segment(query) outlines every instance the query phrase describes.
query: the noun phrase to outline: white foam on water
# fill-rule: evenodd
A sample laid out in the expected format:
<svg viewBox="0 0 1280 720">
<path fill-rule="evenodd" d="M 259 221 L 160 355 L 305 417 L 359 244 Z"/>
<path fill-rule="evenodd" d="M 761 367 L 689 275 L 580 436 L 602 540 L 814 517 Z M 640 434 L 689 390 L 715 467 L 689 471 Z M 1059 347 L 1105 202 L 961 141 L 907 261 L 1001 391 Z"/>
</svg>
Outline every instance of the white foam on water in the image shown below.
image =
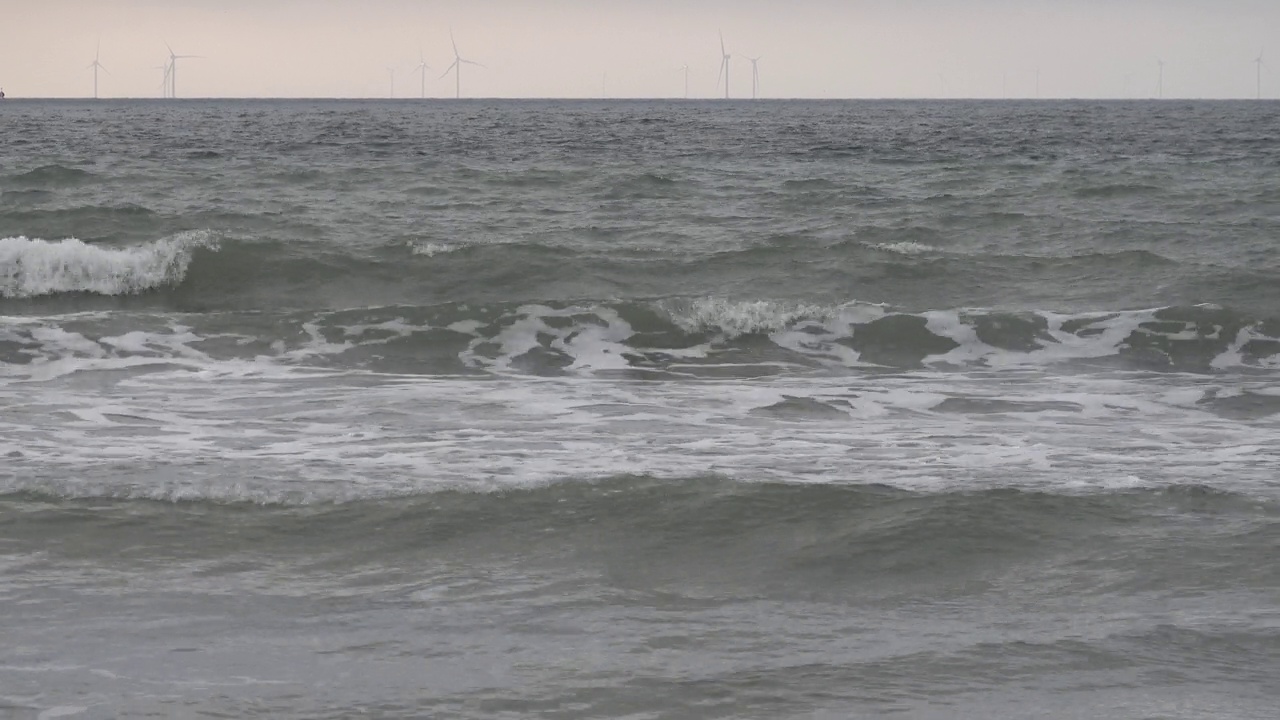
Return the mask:
<svg viewBox="0 0 1280 720">
<path fill-rule="evenodd" d="M 120 247 L 89 245 L 73 237 L 53 242 L 24 236 L 0 238 L 0 298 L 26 298 L 63 293 L 82 292 L 106 295 L 127 295 L 179 283 L 184 279 L 194 251 L 198 248 L 216 249 L 217 243 L 213 234 L 206 231 L 193 231 L 139 245 Z"/>
<path fill-rule="evenodd" d="M 686 332 L 718 332 L 730 338 L 746 334 L 778 332 L 802 320 L 829 320 L 840 314 L 840 308 L 798 303 L 787 303 L 771 301 L 737 301 L 711 297 L 688 300 L 675 300 L 662 303 L 661 307 L 666 311 L 672 322 Z"/>
<path fill-rule="evenodd" d="M 871 245 L 875 249 L 910 256 L 914 256 L 929 253 L 941 252 L 939 248 L 922 243 L 911 241 L 903 241 L 892 243 L 882 243 Z"/>
<path fill-rule="evenodd" d="M 411 254 L 420 256 L 433 257 L 437 255 L 450 253 L 460 249 L 460 246 L 447 243 L 419 241 L 410 241 L 409 244 Z"/>
<path fill-rule="evenodd" d="M 565 371 L 588 373 L 632 368 L 625 355 L 634 351 L 624 343 L 635 334 L 631 326 L 610 308 L 572 306 L 558 309 L 543 305 L 530 304 L 519 307 L 499 320 L 502 329 L 492 337 L 477 336 L 459 358 L 469 366 L 501 373 L 520 372 L 515 363 L 517 359 L 541 348 L 558 354 L 567 359 Z M 448 328 L 476 335 L 477 325 L 455 323 Z M 496 357 L 482 351 L 483 347 L 498 347 Z M 572 323 L 548 322 L 558 318 L 570 318 Z M 595 322 L 577 322 L 578 317 L 594 318 Z"/>
<path fill-rule="evenodd" d="M 673 478 L 717 474 L 747 482 L 882 484 L 922 492 L 1009 486 L 1067 493 L 1195 483 L 1276 498 L 1280 494 L 1274 470 L 1280 463 L 1280 416 L 1240 420 L 1217 415 L 1198 399 L 1234 386 L 1224 378 L 1136 375 L 1047 377 L 1014 373 L 999 379 L 962 373 L 650 382 L 567 377 L 489 376 L 478 379 L 311 372 L 259 364 L 218 362 L 197 373 L 181 366 L 118 378 L 109 383 L 57 380 L 0 384 L 0 439 L 0 491 L 37 490 L 67 496 L 303 503 L 421 494 L 446 489 L 488 491 L 634 474 Z M 612 343 L 606 332 L 588 343 Z"/>
</svg>

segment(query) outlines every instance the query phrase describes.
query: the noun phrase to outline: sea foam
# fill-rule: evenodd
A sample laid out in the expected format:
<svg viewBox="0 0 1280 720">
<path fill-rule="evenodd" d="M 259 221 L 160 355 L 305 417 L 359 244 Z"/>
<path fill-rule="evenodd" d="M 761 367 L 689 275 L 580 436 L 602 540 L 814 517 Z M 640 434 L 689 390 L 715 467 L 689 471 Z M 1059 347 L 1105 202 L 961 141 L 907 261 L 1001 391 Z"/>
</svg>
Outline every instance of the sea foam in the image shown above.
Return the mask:
<svg viewBox="0 0 1280 720">
<path fill-rule="evenodd" d="M 206 231 L 190 231 L 140 245 L 121 247 L 91 245 L 75 238 L 51 241 L 23 236 L 0 238 L 0 298 L 25 298 L 76 292 L 115 295 L 132 294 L 182 282 L 197 248 L 217 249 L 217 242 L 213 233 Z"/>
</svg>

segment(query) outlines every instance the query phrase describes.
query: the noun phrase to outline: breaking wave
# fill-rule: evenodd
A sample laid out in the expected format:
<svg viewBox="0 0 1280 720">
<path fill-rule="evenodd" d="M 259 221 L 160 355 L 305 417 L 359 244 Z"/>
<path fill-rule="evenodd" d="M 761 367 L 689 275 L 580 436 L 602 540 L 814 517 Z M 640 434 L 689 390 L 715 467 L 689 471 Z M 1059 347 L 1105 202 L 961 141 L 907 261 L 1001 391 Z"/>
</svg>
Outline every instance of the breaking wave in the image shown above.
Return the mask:
<svg viewBox="0 0 1280 720">
<path fill-rule="evenodd" d="M 52 241 L 22 236 L 0 239 L 0 298 L 28 298 L 67 293 L 88 293 L 111 296 L 134 294 L 181 282 L 186 275 L 194 251 L 198 248 L 216 249 L 217 243 L 212 232 L 192 231 L 144 244 L 124 247 L 110 247 L 87 244 L 75 238 Z"/>
<path fill-rule="evenodd" d="M 1280 370 L 1280 319 L 1256 319 L 1229 309 L 1205 305 L 1071 314 L 964 309 L 901 312 L 887 306 L 855 302 L 832 306 L 709 298 L 627 302 L 396 306 L 351 309 L 172 315 L 144 313 L 97 322 L 92 314 L 4 319 L 0 324 L 0 367 L 36 366 L 72 357 L 107 361 L 213 364 L 226 361 L 261 361 L 272 365 L 421 375 L 476 374 L 586 375 L 616 372 L 711 377 L 729 373 L 741 377 L 801 372 L 1034 368 L 1070 365 L 1079 369 L 1209 373 L 1233 369 Z"/>
</svg>

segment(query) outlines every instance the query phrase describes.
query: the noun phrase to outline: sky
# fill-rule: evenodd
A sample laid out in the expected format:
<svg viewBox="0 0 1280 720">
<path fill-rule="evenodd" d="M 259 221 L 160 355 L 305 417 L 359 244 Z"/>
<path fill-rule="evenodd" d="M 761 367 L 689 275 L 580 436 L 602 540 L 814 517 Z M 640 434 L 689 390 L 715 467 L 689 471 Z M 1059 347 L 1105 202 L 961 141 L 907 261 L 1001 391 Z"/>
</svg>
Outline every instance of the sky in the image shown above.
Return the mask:
<svg viewBox="0 0 1280 720">
<path fill-rule="evenodd" d="M 0 86 L 12 97 L 91 97 L 95 52 L 105 70 L 97 78 L 100 97 L 160 97 L 167 51 L 203 57 L 178 59 L 178 97 L 420 97 L 446 97 L 455 95 L 455 77 L 440 77 L 453 60 L 451 29 L 463 57 L 485 66 L 463 65 L 463 97 L 684 97 L 686 64 L 691 98 L 723 97 L 719 32 L 729 54 L 729 91 L 736 98 L 752 97 L 752 57 L 758 57 L 760 98 L 828 98 L 1037 97 L 1049 98 L 1149 98 L 1159 94 L 1161 60 L 1166 98 L 1253 98 L 1256 93 L 1256 59 L 1263 52 L 1263 97 L 1280 98 L 1280 0 L 0 0 Z M 423 59 L 432 68 L 424 74 L 415 69 Z"/>
</svg>

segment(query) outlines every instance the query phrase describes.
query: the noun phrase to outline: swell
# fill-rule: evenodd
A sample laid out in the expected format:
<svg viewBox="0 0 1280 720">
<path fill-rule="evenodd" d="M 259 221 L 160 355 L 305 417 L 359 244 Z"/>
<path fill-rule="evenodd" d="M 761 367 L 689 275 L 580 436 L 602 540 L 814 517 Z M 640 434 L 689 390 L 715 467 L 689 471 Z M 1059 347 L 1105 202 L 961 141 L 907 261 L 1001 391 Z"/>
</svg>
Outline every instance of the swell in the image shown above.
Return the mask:
<svg viewBox="0 0 1280 720">
<path fill-rule="evenodd" d="M 0 178 L 0 187 L 6 187 L 22 189 L 53 189 L 78 186 L 98 179 L 98 175 L 82 169 L 55 164 L 50 164 Z"/>
<path fill-rule="evenodd" d="M 8 291 L 3 297 L 47 297 L 60 293 L 81 293 L 76 302 L 58 301 L 42 310 L 95 310 L 120 306 L 104 296 L 146 295 L 128 305 L 178 310 L 325 309 L 358 306 L 539 301 L 574 301 L 584 298 L 742 295 L 746 287 L 756 296 L 831 303 L 850 297 L 912 309 L 986 307 L 1088 309 L 1215 303 L 1258 314 L 1280 305 L 1280 286 L 1267 266 L 1221 267 L 1174 261 L 1147 251 L 1135 250 L 1061 257 L 956 254 L 937 247 L 935 238 L 896 241 L 882 235 L 867 241 L 851 240 L 825 246 L 781 237 L 769 243 L 716 253 L 611 247 L 612 240 L 593 237 L 584 243 L 501 242 L 477 244 L 442 240 L 390 243 L 359 249 L 267 239 L 226 238 L 192 247 L 186 270 L 163 283 L 125 285 L 117 292 L 102 289 L 117 270 L 103 264 L 103 276 L 83 275 L 81 288 L 72 283 L 42 292 Z M 43 312 L 37 302 L 28 311 Z"/>
<path fill-rule="evenodd" d="M 54 554 L 102 557 L 128 547 L 131 562 L 215 557 L 251 546 L 255 555 L 312 556 L 321 548 L 328 563 L 356 573 L 361 566 L 394 564 L 434 554 L 503 552 L 609 566 L 612 580 L 620 586 L 724 585 L 781 595 L 890 595 L 939 586 L 964 595 L 990 591 L 990 579 L 1005 572 L 1040 574 L 1042 591 L 1051 594 L 1070 582 L 1071 592 L 1085 596 L 1137 592 L 1151 588 L 1272 587 L 1280 577 L 1267 555 L 1280 536 L 1280 508 L 1275 502 L 1194 486 L 1074 495 L 1008 490 L 922 494 L 873 486 L 799 485 L 737 482 L 715 476 L 664 481 L 643 477 L 615 477 L 592 482 L 569 482 L 495 493 L 444 491 L 412 497 L 290 507 L 196 500 L 173 502 L 64 498 L 33 493 L 0 495 L 0 509 L 11 543 L 41 547 Z"/>
</svg>

